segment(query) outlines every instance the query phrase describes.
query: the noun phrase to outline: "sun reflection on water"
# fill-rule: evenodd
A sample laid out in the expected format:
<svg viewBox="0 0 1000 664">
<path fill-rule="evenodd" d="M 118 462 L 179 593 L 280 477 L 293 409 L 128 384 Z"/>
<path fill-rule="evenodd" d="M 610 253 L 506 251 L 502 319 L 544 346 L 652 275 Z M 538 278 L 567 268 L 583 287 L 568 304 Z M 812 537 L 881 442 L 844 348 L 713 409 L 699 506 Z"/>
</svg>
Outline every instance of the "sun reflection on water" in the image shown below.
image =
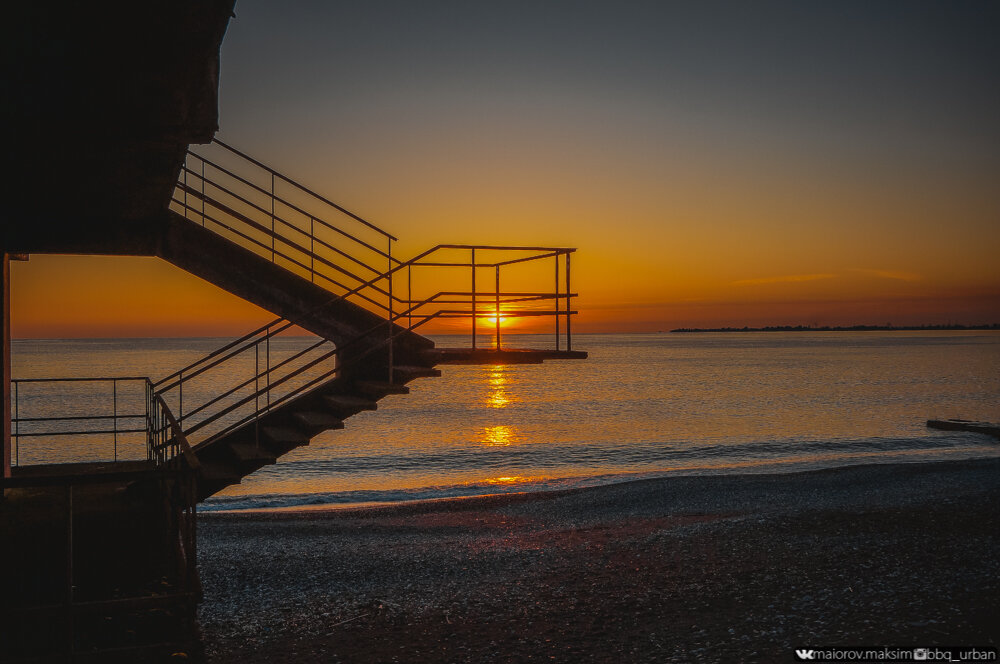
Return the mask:
<svg viewBox="0 0 1000 664">
<path fill-rule="evenodd" d="M 484 401 L 486 406 L 490 408 L 504 408 L 513 403 L 515 399 L 507 390 L 510 379 L 508 368 L 502 365 L 486 367 L 486 382 L 489 389 Z"/>
<path fill-rule="evenodd" d="M 503 389 L 491 391 L 486 400 L 486 405 L 491 408 L 503 408 L 507 406 L 511 403 L 511 399 Z"/>
<path fill-rule="evenodd" d="M 504 425 L 489 426 L 484 428 L 482 434 L 482 444 L 489 446 L 509 446 L 519 440 L 519 436 L 515 427 Z"/>
<path fill-rule="evenodd" d="M 495 485 L 508 485 L 527 482 L 533 479 L 533 478 L 526 476 L 508 476 L 488 478 L 484 480 L 484 484 Z"/>
</svg>

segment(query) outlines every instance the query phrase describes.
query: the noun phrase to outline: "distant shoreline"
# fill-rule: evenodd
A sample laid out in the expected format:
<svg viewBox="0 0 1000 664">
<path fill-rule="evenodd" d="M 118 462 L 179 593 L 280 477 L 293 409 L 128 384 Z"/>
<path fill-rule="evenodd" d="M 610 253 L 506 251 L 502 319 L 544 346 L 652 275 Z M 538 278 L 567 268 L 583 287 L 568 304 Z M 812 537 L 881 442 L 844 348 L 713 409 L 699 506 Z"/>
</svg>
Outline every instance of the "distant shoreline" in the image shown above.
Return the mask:
<svg viewBox="0 0 1000 664">
<path fill-rule="evenodd" d="M 823 326 L 819 327 L 798 325 L 799 326 L 735 327 L 709 328 L 678 328 L 669 331 L 673 333 L 707 333 L 730 332 L 844 332 L 867 331 L 1000 331 L 1000 323 L 972 325 L 953 325 L 887 326 L 867 325 L 841 326 Z"/>
</svg>

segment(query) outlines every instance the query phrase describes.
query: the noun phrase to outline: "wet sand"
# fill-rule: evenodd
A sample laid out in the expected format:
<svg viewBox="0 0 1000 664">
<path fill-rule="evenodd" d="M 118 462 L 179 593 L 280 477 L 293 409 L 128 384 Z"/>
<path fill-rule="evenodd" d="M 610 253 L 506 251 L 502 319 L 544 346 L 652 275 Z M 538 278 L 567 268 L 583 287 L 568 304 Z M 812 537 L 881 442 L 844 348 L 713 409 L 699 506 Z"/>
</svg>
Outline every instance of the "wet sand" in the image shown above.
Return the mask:
<svg viewBox="0 0 1000 664">
<path fill-rule="evenodd" d="M 449 500 L 368 509 L 241 514 L 204 514 L 199 518 L 200 562 L 205 594 L 200 616 L 208 662 L 699 662 L 794 661 L 793 648 L 857 645 L 923 647 L 946 645 L 997 645 L 1000 640 L 1000 580 L 1000 459 L 975 461 L 861 466 L 796 474 L 661 478 L 571 491 Z"/>
</svg>

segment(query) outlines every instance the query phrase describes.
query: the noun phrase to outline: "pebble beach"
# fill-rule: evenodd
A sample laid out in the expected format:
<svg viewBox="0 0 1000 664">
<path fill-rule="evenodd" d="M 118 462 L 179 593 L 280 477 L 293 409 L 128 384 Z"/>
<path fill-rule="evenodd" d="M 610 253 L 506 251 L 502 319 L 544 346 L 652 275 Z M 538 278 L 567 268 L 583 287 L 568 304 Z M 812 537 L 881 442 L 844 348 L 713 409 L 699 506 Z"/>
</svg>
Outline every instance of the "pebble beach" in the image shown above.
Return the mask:
<svg viewBox="0 0 1000 664">
<path fill-rule="evenodd" d="M 793 661 L 796 647 L 997 645 L 1000 640 L 1000 565 L 997 554 L 1000 508 L 1000 459 L 946 462 L 868 465 L 799 473 L 669 477 L 570 490 L 432 501 L 365 508 L 201 514 L 199 518 L 199 561 L 205 593 L 199 619 L 208 663 L 305 662 L 693 662 Z"/>
</svg>

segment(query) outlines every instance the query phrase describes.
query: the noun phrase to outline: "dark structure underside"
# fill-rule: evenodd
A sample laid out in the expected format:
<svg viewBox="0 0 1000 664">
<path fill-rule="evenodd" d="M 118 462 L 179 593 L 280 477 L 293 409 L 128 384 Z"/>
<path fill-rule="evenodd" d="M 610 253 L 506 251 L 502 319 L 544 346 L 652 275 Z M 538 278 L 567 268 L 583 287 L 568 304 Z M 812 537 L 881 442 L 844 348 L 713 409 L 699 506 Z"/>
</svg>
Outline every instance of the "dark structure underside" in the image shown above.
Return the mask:
<svg viewBox="0 0 1000 664">
<path fill-rule="evenodd" d="M 220 45 L 236 0 L 153 0 L 126 2 L 120 0 L 92 2 L 16 2 L 5 9 L 3 42 L 7 67 L 4 101 L 9 138 L 6 149 L 13 172 L 8 178 L 7 215 L 16 223 L 4 223 L 0 242 L 8 252 L 122 253 L 153 254 L 143 222 L 165 210 L 189 143 L 207 143 L 218 128 L 218 81 Z"/>
</svg>

